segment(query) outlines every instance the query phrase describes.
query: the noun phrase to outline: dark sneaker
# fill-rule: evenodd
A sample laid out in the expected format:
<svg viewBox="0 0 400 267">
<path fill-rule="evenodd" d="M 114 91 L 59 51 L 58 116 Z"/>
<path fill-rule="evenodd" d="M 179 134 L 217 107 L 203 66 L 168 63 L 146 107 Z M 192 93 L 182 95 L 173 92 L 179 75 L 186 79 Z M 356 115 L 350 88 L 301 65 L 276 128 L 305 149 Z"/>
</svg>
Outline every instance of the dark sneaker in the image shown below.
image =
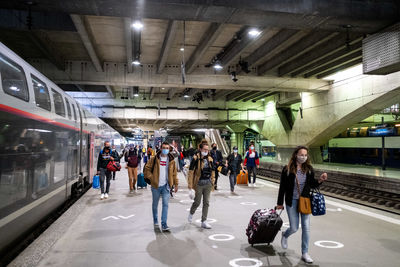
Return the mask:
<svg viewBox="0 0 400 267">
<path fill-rule="evenodd" d="M 170 231 L 170 227 L 169 229 L 168 225 L 164 224 L 166 225 L 162 225 L 162 231 Z"/>
</svg>

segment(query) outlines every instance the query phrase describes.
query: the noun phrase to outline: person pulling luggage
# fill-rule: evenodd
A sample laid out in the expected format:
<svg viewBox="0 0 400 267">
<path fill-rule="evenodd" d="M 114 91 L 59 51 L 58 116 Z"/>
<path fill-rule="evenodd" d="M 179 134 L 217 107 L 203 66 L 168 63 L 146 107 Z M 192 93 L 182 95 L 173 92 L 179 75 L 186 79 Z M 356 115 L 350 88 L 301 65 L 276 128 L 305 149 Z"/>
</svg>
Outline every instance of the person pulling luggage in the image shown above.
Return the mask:
<svg viewBox="0 0 400 267">
<path fill-rule="evenodd" d="M 289 161 L 288 165 L 284 167 L 281 174 L 278 198 L 277 203 L 277 209 L 283 209 L 283 203 L 285 200 L 286 206 L 286 210 L 288 215 L 290 226 L 285 232 L 282 232 L 281 245 L 283 249 L 287 249 L 289 236 L 295 233 L 299 227 L 299 217 L 301 217 L 302 239 L 301 245 L 302 253 L 302 259 L 307 263 L 312 263 L 313 261 L 308 253 L 310 232 L 310 214 L 305 214 L 299 213 L 299 201 L 300 197 L 309 197 L 311 189 L 319 187 L 321 183 L 327 180 L 327 173 L 322 173 L 318 180 L 315 178 L 315 174 L 308 155 L 308 148 L 304 146 L 298 146 L 294 151 Z"/>
<path fill-rule="evenodd" d="M 199 146 L 199 152 L 194 155 L 192 160 L 190 164 L 188 176 L 188 186 L 189 190 L 194 189 L 195 193 L 194 201 L 191 207 L 188 217 L 188 220 L 191 224 L 193 216 L 200 203 L 203 196 L 203 202 L 201 223 L 201 227 L 206 229 L 210 229 L 212 228 L 210 224 L 206 222 L 207 219 L 210 197 L 211 192 L 214 188 L 214 169 L 213 160 L 209 153 L 209 146 L 207 141 L 203 140 Z"/>
<path fill-rule="evenodd" d="M 240 172 L 240 170 L 243 170 L 242 159 L 241 155 L 239 154 L 238 153 L 238 149 L 235 145 L 233 148 L 233 153 L 231 153 L 228 157 L 226 161 L 226 165 L 228 168 L 230 172 L 229 177 L 231 194 L 232 193 L 234 192 L 234 187 L 236 184 L 236 180 L 237 176 Z"/>
</svg>

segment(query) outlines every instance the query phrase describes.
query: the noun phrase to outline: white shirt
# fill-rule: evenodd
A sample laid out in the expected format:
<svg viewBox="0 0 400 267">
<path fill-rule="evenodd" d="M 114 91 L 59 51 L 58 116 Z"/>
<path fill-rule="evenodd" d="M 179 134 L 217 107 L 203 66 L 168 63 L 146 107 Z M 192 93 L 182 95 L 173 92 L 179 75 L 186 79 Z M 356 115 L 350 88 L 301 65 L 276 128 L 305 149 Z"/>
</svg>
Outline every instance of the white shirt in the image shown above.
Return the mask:
<svg viewBox="0 0 400 267">
<path fill-rule="evenodd" d="M 253 150 L 249 155 L 250 158 L 254 158 L 255 157 L 255 153 Z"/>
<path fill-rule="evenodd" d="M 168 157 L 169 156 L 165 157 L 160 156 L 160 162 L 159 179 L 159 187 L 164 186 L 166 183 L 167 185 L 168 169 Z"/>
</svg>

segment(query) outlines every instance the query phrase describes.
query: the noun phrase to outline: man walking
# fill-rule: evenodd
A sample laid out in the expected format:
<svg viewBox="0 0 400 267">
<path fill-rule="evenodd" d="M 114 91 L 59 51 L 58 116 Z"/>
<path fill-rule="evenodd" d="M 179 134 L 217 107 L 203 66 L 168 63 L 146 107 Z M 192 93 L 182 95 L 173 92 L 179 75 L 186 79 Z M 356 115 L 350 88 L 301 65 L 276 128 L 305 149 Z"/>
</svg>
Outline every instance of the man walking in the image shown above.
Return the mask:
<svg viewBox="0 0 400 267">
<path fill-rule="evenodd" d="M 114 158 L 112 155 L 111 149 L 109 141 L 105 141 L 104 143 L 104 147 L 100 152 L 98 157 L 97 168 L 97 174 L 100 175 L 101 199 L 102 201 L 105 197 L 107 199 L 108 197 L 110 185 L 111 176 L 111 172 L 107 170 L 107 166 L 109 162 L 114 160 Z M 106 189 L 104 189 L 104 183 L 106 179 Z"/>
<path fill-rule="evenodd" d="M 161 149 L 155 156 L 153 156 L 145 166 L 144 171 L 144 175 L 145 179 L 149 179 L 151 183 L 151 188 L 153 201 L 152 204 L 153 222 L 155 227 L 159 227 L 158 220 L 158 205 L 160 197 L 162 197 L 162 210 L 161 221 L 162 231 L 169 231 L 170 229 L 167 224 L 168 211 L 168 207 L 170 196 L 170 192 L 173 187 L 175 194 L 178 190 L 178 186 L 177 169 L 173 156 L 170 152 L 170 146 L 168 142 L 163 142 Z"/>
<path fill-rule="evenodd" d="M 213 158 L 214 165 L 215 179 L 214 189 L 217 190 L 218 175 L 219 175 L 217 168 L 219 167 L 222 162 L 223 158 L 222 154 L 220 150 L 217 150 L 217 146 L 216 143 L 213 143 L 212 145 L 212 149 L 210 153 L 212 158 Z"/>
</svg>

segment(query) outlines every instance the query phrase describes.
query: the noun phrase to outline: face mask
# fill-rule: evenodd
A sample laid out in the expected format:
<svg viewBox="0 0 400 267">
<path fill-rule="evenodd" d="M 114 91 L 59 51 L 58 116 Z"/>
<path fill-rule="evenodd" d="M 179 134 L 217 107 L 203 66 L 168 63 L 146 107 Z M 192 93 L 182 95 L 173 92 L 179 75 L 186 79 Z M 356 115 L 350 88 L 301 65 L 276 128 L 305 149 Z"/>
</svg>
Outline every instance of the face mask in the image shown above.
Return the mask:
<svg viewBox="0 0 400 267">
<path fill-rule="evenodd" d="M 213 147 L 213 150 L 216 150 L 217 148 L 218 147 Z"/>
<path fill-rule="evenodd" d="M 254 146 L 251 146 L 250 149 L 253 150 L 254 150 Z"/>
<path fill-rule="evenodd" d="M 302 164 L 307 161 L 307 156 L 297 156 L 297 161 Z"/>
<path fill-rule="evenodd" d="M 103 149 L 107 150 L 105 149 L 111 150 L 109 146 L 107 146 Z"/>
<path fill-rule="evenodd" d="M 204 157 L 208 155 L 208 152 L 201 152 L 201 155 Z"/>
<path fill-rule="evenodd" d="M 162 149 L 162 153 L 165 155 L 167 155 L 169 153 L 169 149 Z"/>
<path fill-rule="evenodd" d="M 233 150 L 234 153 L 237 153 L 239 151 L 237 150 Z"/>
</svg>

